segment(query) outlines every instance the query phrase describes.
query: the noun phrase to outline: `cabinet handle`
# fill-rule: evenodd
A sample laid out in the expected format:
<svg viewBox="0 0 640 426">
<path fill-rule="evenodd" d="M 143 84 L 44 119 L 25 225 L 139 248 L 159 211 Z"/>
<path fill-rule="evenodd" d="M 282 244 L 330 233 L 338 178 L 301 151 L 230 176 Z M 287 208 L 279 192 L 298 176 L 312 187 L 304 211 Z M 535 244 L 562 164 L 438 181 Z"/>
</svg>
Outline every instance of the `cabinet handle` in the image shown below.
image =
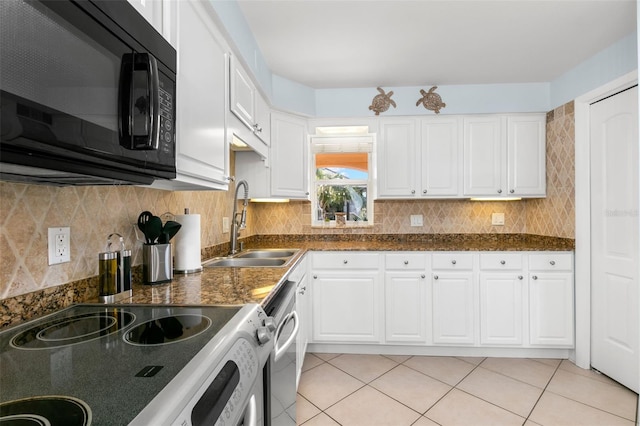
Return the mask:
<svg viewBox="0 0 640 426">
<path fill-rule="evenodd" d="M 512 194 L 516 191 L 513 189 L 511 189 L 510 192 Z"/>
<path fill-rule="evenodd" d="M 343 259 L 343 264 L 347 264 L 348 262 L 349 261 L 345 259 L 344 261 Z"/>
<path fill-rule="evenodd" d="M 434 280 L 438 280 L 439 279 L 438 275 L 434 275 Z"/>
<path fill-rule="evenodd" d="M 427 194 L 427 190 L 425 188 L 422 192 L 423 194 Z"/>
<path fill-rule="evenodd" d="M 415 190 L 411 190 L 411 194 L 415 194 L 416 191 Z"/>
<path fill-rule="evenodd" d="M 549 262 L 551 266 L 553 266 L 557 263 L 556 262 L 552 260 L 552 261 Z"/>
<path fill-rule="evenodd" d="M 500 190 L 499 188 L 497 191 L 498 194 L 501 194 L 502 192 L 501 188 Z"/>
<path fill-rule="evenodd" d="M 518 280 L 522 280 L 523 278 L 522 274 L 521 276 L 520 274 L 518 277 Z"/>
<path fill-rule="evenodd" d="M 408 259 L 407 261 L 406 259 L 404 262 L 405 265 L 408 265 L 409 263 Z"/>
<path fill-rule="evenodd" d="M 319 277 L 317 275 L 313 275 L 313 278 L 316 279 Z"/>
<path fill-rule="evenodd" d="M 501 265 L 505 265 L 506 263 L 506 261 L 505 260 L 501 260 L 500 263 Z"/>
<path fill-rule="evenodd" d="M 422 274 L 421 277 L 423 280 L 425 278 L 425 274 Z"/>
<path fill-rule="evenodd" d="M 455 265 L 457 263 L 455 259 L 451 261 L 452 265 Z"/>
<path fill-rule="evenodd" d="M 535 275 L 533 276 L 532 277 L 533 280 L 537 280 L 539 278 Z"/>
</svg>

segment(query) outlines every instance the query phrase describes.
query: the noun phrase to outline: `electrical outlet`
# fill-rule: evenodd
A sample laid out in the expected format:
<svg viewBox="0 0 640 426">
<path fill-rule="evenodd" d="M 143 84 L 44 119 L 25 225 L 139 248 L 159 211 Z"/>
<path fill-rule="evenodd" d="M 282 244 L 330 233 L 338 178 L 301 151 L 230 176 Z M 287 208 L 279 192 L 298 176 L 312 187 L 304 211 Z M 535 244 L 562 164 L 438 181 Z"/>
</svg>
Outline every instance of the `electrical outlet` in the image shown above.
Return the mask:
<svg viewBox="0 0 640 426">
<path fill-rule="evenodd" d="M 222 226 L 222 231 L 223 233 L 227 233 L 230 232 L 230 224 L 229 217 L 223 217 Z"/>
<path fill-rule="evenodd" d="M 505 214 L 503 213 L 492 213 L 492 225 L 495 226 L 504 226 L 505 222 Z"/>
<path fill-rule="evenodd" d="M 411 215 L 410 217 L 410 221 L 411 227 L 418 227 L 423 226 L 423 216 L 421 215 Z"/>
<path fill-rule="evenodd" d="M 53 265 L 63 263 L 70 262 L 70 227 L 56 227 L 54 228 L 48 228 L 48 264 Z"/>
</svg>

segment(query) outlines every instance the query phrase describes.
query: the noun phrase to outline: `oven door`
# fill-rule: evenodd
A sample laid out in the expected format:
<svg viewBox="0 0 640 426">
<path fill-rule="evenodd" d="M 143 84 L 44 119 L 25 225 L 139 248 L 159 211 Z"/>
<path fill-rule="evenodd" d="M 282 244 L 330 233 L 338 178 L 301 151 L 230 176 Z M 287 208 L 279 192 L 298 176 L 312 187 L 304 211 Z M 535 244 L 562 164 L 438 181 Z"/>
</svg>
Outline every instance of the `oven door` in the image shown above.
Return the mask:
<svg viewBox="0 0 640 426">
<path fill-rule="evenodd" d="M 0 1 L 0 48 L 3 57 L 0 63 L 1 135 L 2 163 L 119 179 L 130 173 L 129 181 L 133 183 L 151 183 L 154 177 L 175 178 L 174 128 L 175 106 L 175 73 L 124 30 L 91 1 Z M 113 2 L 124 18 L 136 18 L 143 20 L 127 2 Z"/>
</svg>

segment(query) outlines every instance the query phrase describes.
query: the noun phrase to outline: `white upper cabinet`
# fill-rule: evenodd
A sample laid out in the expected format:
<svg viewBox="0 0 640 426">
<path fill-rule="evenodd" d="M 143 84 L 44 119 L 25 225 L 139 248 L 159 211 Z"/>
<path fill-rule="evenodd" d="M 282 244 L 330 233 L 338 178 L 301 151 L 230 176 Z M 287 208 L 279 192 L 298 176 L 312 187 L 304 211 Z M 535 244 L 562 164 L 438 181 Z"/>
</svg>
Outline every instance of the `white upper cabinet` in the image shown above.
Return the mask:
<svg viewBox="0 0 640 426">
<path fill-rule="evenodd" d="M 230 61 L 230 110 L 250 131 L 266 145 L 270 145 L 270 110 L 269 105 L 259 92 L 251 79 L 249 75 L 233 55 Z M 246 140 L 244 141 L 250 145 L 253 143 Z"/>
<path fill-rule="evenodd" d="M 422 161 L 421 168 L 421 180 L 420 191 L 422 196 L 429 197 L 454 197 L 461 194 L 461 184 L 462 120 L 458 117 L 429 117 L 421 120 L 421 157 Z"/>
<path fill-rule="evenodd" d="M 204 3 L 187 1 L 177 2 L 178 44 L 177 102 L 176 147 L 176 160 L 177 176 L 175 180 L 166 181 L 156 180 L 152 186 L 160 188 L 178 190 L 213 189 L 227 189 L 229 178 L 229 146 L 226 128 L 227 103 L 226 88 L 228 77 L 228 50 L 216 28 L 209 9 Z"/>
<path fill-rule="evenodd" d="M 546 159 L 545 114 L 524 114 L 520 115 L 497 116 L 493 115 L 464 117 L 464 195 L 474 197 L 544 197 L 546 193 Z"/>
<path fill-rule="evenodd" d="M 379 177 L 378 194 L 380 198 L 443 198 L 460 196 L 461 152 L 461 118 L 453 117 L 432 117 L 420 119 L 409 118 L 397 119 L 383 119 L 380 124 L 380 133 L 378 151 L 378 173 Z"/>
<path fill-rule="evenodd" d="M 129 3 L 173 46 L 177 48 L 176 37 L 176 2 L 168 0 L 128 0 Z"/>
<path fill-rule="evenodd" d="M 308 137 L 306 119 L 288 114 L 273 112 L 272 117 L 271 129 L 272 135 L 272 141 L 270 154 L 271 172 L 271 196 L 298 199 L 309 199 L 308 154 Z"/>
</svg>

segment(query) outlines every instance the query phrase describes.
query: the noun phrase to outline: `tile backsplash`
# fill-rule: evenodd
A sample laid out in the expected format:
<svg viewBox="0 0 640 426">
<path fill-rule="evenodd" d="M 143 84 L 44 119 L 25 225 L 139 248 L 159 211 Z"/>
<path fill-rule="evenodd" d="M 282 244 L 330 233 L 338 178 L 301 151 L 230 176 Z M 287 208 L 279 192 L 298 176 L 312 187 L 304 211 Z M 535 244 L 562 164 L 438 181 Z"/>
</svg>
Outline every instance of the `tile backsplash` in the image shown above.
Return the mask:
<svg viewBox="0 0 640 426">
<path fill-rule="evenodd" d="M 142 264 L 141 244 L 135 240 L 134 225 L 140 212 L 146 210 L 158 215 L 168 212 L 180 214 L 188 207 L 192 213 L 201 215 L 201 243 L 203 248 L 228 242 L 230 233 L 222 233 L 222 217 L 231 217 L 234 191 L 201 191 L 173 192 L 134 186 L 92 187 L 54 187 L 0 182 L 0 300 L 95 276 L 98 272 L 97 254 L 104 250 L 107 236 L 114 232 L 121 233 L 133 250 L 133 265 Z M 525 233 L 574 238 L 574 127 L 573 102 L 547 113 L 547 199 L 510 202 L 474 202 L 465 200 L 381 201 L 375 203 L 375 223 L 369 228 L 311 228 L 309 202 L 292 202 L 285 204 L 250 204 L 247 227 L 241 236 L 288 234 L 355 233 L 394 234 L 429 233 Z M 47 266 L 47 227 L 69 226 L 71 230 L 71 263 Z M 491 226 L 492 212 L 505 212 L 505 226 Z M 423 214 L 424 226 L 411 228 L 408 217 L 413 214 Z"/>
</svg>

